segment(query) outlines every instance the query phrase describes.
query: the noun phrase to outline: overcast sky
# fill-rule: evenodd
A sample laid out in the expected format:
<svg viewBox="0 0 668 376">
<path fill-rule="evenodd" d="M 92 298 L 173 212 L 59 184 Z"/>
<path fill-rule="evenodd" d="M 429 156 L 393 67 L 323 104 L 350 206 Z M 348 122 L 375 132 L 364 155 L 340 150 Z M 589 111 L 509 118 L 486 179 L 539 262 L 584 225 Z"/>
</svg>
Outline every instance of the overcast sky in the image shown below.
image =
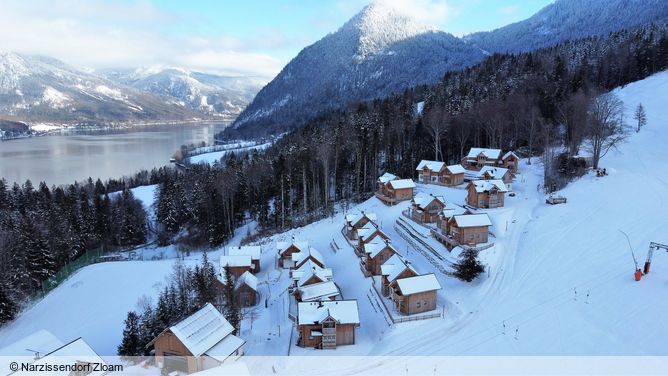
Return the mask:
<svg viewBox="0 0 668 376">
<path fill-rule="evenodd" d="M 0 0 L 0 50 L 51 56 L 76 66 L 86 68 L 130 67 L 158 65 L 179 66 L 191 69 L 230 75 L 248 75 L 272 77 L 304 47 L 334 31 L 367 4 L 369 0 L 209 0 L 189 1 L 179 0 L 46 0 L 42 1 L 20 0 Z M 424 23 L 459 36 L 477 31 L 489 30 L 527 18 L 553 0 L 380 0 Z"/>
</svg>

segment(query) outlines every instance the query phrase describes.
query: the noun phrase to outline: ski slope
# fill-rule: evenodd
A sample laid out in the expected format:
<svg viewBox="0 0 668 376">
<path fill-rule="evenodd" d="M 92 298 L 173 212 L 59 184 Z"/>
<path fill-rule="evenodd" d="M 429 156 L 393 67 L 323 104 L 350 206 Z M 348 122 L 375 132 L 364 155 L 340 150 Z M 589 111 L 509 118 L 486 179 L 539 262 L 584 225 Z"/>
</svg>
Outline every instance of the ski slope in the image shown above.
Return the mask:
<svg viewBox="0 0 668 376">
<path fill-rule="evenodd" d="M 638 133 L 634 132 L 618 151 L 612 151 L 600 162 L 610 175 L 599 179 L 592 173 L 572 183 L 559 193 L 568 198 L 568 204 L 549 206 L 537 187 L 542 181 L 542 167 L 534 157 L 534 165 L 521 164 L 521 173 L 513 184 L 514 197 L 507 197 L 505 208 L 486 210 L 492 220 L 495 246 L 480 253 L 490 271 L 469 285 L 441 273 L 429 259 L 408 244 L 394 224 L 409 203 L 405 202 L 389 208 L 374 197 L 351 208 L 343 208 L 333 217 L 262 240 L 262 272 L 258 275 L 261 298 L 259 305 L 245 312 L 240 335 L 246 340 L 247 355 L 667 355 L 668 324 L 664 316 L 668 309 L 668 253 L 656 252 L 651 273 L 638 282 L 633 281 L 634 266 L 629 247 L 620 229 L 628 233 L 637 258 L 643 263 L 649 241 L 668 243 L 667 219 L 668 199 L 668 113 L 662 99 L 668 97 L 668 72 L 663 72 L 615 91 L 627 108 L 626 120 L 632 122 L 632 112 L 640 101 L 647 111 L 648 125 Z M 0 331 L 0 348 L 44 328 L 64 342 L 82 335 L 100 355 L 113 355 L 120 340 L 125 315 L 143 294 L 155 296 L 173 260 L 97 264 L 83 269 Z M 356 334 L 357 344 L 325 352 L 295 347 L 296 335 L 287 314 L 289 307 L 286 290 L 289 282 L 288 272 L 275 267 L 275 244 L 294 236 L 320 250 L 345 299 L 357 299 L 362 323 Z M 371 279 L 362 276 L 358 259 L 340 232 L 345 212 L 354 210 L 377 213 L 382 230 L 391 237 L 394 246 L 421 273 L 435 273 L 443 288 L 438 294 L 438 310 L 445 308 L 445 317 L 392 325 L 371 291 Z M 465 190 L 418 184 L 417 191 L 443 195 L 448 202 L 463 203 Z M 443 267 L 456 259 L 441 246 Z M 241 229 L 232 244 L 236 244 L 248 231 Z M 196 263 L 200 255 L 192 255 L 186 263 Z M 425 240 L 437 250 L 440 245 L 433 240 Z M 220 249 L 210 255 L 213 261 L 222 253 Z M 330 245 L 333 240 L 341 248 L 335 252 Z M 409 221 L 419 233 L 426 230 Z"/>
</svg>

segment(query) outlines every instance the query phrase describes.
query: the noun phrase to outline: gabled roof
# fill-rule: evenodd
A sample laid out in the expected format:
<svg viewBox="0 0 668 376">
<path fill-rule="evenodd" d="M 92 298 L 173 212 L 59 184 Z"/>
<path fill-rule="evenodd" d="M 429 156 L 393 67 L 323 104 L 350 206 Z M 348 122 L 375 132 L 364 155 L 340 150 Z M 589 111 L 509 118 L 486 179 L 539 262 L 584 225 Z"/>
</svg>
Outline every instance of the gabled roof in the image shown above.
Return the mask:
<svg viewBox="0 0 668 376">
<path fill-rule="evenodd" d="M 298 315 L 298 325 L 308 325 L 319 324 L 328 317 L 332 318 L 340 324 L 360 324 L 358 305 L 356 300 L 341 300 L 339 301 L 305 302 L 299 302 L 297 307 Z"/>
<path fill-rule="evenodd" d="M 239 255 L 250 255 L 252 260 L 259 260 L 261 256 L 261 246 L 235 246 L 228 248 L 228 252 L 227 254 L 232 256 Z"/>
<path fill-rule="evenodd" d="M 383 184 L 384 184 L 390 181 L 398 179 L 398 177 L 388 172 L 386 172 L 378 178 L 379 182 Z"/>
<path fill-rule="evenodd" d="M 406 278 L 398 279 L 395 281 L 401 291 L 402 295 L 410 295 L 423 292 L 438 290 L 442 288 L 440 284 L 433 273 Z"/>
<path fill-rule="evenodd" d="M 104 366 L 106 363 L 88 344 L 84 339 L 80 337 L 56 349 L 31 363 L 36 366 L 42 365 L 50 365 L 55 367 L 74 364 L 78 362 L 83 363 L 98 363 Z M 50 375 L 69 375 L 71 370 L 66 370 L 60 371 L 55 369 L 48 373 Z M 103 375 L 107 373 L 100 370 L 91 372 L 90 375 Z"/>
<path fill-rule="evenodd" d="M 398 180 L 394 180 L 389 182 L 389 186 L 390 185 L 392 189 L 398 189 L 415 188 L 416 186 L 412 179 L 402 179 Z"/>
<path fill-rule="evenodd" d="M 391 258 L 386 261 L 381 266 L 381 274 L 387 277 L 390 282 L 394 281 L 398 275 L 406 269 L 410 269 L 415 272 L 415 270 L 396 252 Z"/>
<path fill-rule="evenodd" d="M 384 241 L 380 241 L 376 242 L 368 243 L 364 245 L 364 252 L 368 254 L 372 258 L 379 254 L 382 250 L 389 247 L 396 255 L 397 252 L 395 248 L 390 244 L 389 239 Z"/>
<path fill-rule="evenodd" d="M 421 192 L 416 195 L 412 200 L 413 203 L 418 207 L 423 209 L 427 207 L 432 201 L 437 200 L 443 204 L 444 205 L 446 204 L 445 200 L 443 196 L 436 196 L 429 194 L 423 193 Z"/>
<path fill-rule="evenodd" d="M 293 238 L 291 242 L 277 242 L 276 245 L 277 250 L 280 255 L 282 255 L 290 246 L 294 246 L 296 248 L 301 251 L 307 249 L 309 246 L 308 242 L 297 241 Z"/>
<path fill-rule="evenodd" d="M 383 234 L 385 233 L 377 227 L 373 226 L 367 226 L 369 225 L 357 230 L 357 234 L 360 241 L 365 242 L 366 242 L 370 239 L 375 238 L 375 236 L 380 236 L 387 239 L 387 235 Z"/>
<path fill-rule="evenodd" d="M 513 156 L 518 159 L 520 158 L 512 151 L 508 151 L 502 158 L 502 160 L 505 160 L 511 156 Z"/>
<path fill-rule="evenodd" d="M 437 161 L 425 160 L 421 160 L 416 169 L 416 171 L 420 171 L 424 169 L 425 167 L 430 170 L 433 171 L 440 171 L 443 167 L 445 164 L 445 162 Z"/>
<path fill-rule="evenodd" d="M 292 259 L 295 263 L 296 266 L 307 260 L 309 256 L 324 265 L 324 259 L 320 252 L 315 249 L 311 247 L 306 248 L 308 249 L 292 254 Z"/>
<path fill-rule="evenodd" d="M 211 349 L 228 336 L 232 335 L 234 328 L 213 305 L 207 303 L 204 307 L 170 328 L 170 330 L 189 351 L 195 356 L 200 356 Z"/>
<path fill-rule="evenodd" d="M 356 225 L 361 219 L 365 217 L 371 221 L 374 222 L 378 219 L 375 213 L 361 213 L 357 212 L 359 213 L 352 213 L 345 215 L 345 219 L 348 224 L 352 226 Z"/>
<path fill-rule="evenodd" d="M 469 183 L 474 186 L 477 193 L 487 192 L 494 188 L 498 189 L 501 192 L 507 192 L 508 190 L 504 182 L 500 180 L 474 180 Z"/>
<path fill-rule="evenodd" d="M 465 173 L 466 170 L 465 169 L 461 164 L 456 164 L 454 165 L 450 165 L 446 167 L 452 174 L 458 174 Z"/>
<path fill-rule="evenodd" d="M 233 267 L 252 266 L 252 259 L 250 255 L 221 255 L 219 263 L 222 270 L 226 266 Z"/>
<path fill-rule="evenodd" d="M 487 214 L 482 213 L 482 214 L 457 215 L 456 215 L 451 218 L 456 223 L 457 227 L 463 228 L 474 227 L 487 226 L 491 226 L 492 224 Z"/>
<path fill-rule="evenodd" d="M 447 203 L 441 214 L 444 218 L 448 219 L 454 216 L 455 215 L 462 215 L 468 212 L 468 209 L 454 203 Z"/>
<path fill-rule="evenodd" d="M 37 355 L 41 357 L 64 345 L 64 343 L 47 330 L 41 329 L 4 347 L 0 348 L 0 356 L 33 356 Z"/>
<path fill-rule="evenodd" d="M 304 263 L 297 269 L 291 271 L 291 278 L 296 281 L 298 281 L 298 287 L 309 278 L 314 275 L 316 275 L 323 280 L 328 280 L 332 278 L 333 274 L 332 269 L 328 268 L 323 268 L 309 259 Z"/>
<path fill-rule="evenodd" d="M 481 153 L 488 158 L 493 159 L 499 159 L 501 156 L 501 151 L 500 149 L 478 148 L 471 148 L 468 153 L 467 158 L 475 158 Z"/>
<path fill-rule="evenodd" d="M 499 167 L 489 166 L 485 166 L 480 169 L 476 175 L 476 178 L 482 178 L 486 174 L 492 178 L 493 179 L 502 179 L 509 171 L 508 169 Z"/>
<path fill-rule="evenodd" d="M 246 271 L 238 278 L 235 284 L 235 289 L 239 289 L 242 285 L 246 285 L 249 286 L 252 290 L 257 291 L 257 285 L 258 281 L 257 277 L 248 271 Z"/>
<path fill-rule="evenodd" d="M 327 281 L 299 287 L 298 289 L 301 295 L 301 301 L 314 301 L 327 299 L 338 296 L 340 295 L 340 291 L 334 281 Z"/>
</svg>

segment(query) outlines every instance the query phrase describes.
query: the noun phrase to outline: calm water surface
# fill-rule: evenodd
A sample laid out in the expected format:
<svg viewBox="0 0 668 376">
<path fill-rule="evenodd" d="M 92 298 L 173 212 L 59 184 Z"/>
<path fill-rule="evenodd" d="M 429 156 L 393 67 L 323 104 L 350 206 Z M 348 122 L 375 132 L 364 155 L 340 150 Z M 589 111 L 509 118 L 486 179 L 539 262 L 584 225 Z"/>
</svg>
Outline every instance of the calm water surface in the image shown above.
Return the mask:
<svg viewBox="0 0 668 376">
<path fill-rule="evenodd" d="M 6 141 L 0 141 L 0 177 L 5 178 L 11 185 L 14 181 L 21 183 L 30 178 L 35 186 L 41 181 L 46 181 L 48 185 L 71 183 L 76 180 L 80 181 L 89 177 L 104 179 L 129 175 L 140 169 L 150 169 L 168 164 L 175 151 L 183 144 L 204 142 L 211 143 L 215 134 L 225 127 L 227 123 L 216 124 L 160 125 L 128 130 L 99 131 L 84 133 L 54 135 Z"/>
</svg>

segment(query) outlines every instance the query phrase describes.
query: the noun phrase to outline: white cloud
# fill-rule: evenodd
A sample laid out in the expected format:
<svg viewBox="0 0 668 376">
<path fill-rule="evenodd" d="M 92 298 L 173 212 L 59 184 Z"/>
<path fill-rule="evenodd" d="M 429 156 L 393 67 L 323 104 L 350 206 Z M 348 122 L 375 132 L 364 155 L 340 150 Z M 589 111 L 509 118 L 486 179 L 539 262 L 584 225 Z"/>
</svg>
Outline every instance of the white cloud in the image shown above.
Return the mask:
<svg viewBox="0 0 668 376">
<path fill-rule="evenodd" d="M 145 1 L 123 3 L 98 0 L 73 0 L 27 1 L 3 0 L 0 4 L 0 49 L 29 54 L 40 54 L 54 57 L 76 66 L 96 68 L 113 67 L 133 67 L 159 64 L 182 66 L 188 68 L 233 75 L 253 75 L 270 77 L 278 73 L 285 62 L 262 52 L 257 40 L 244 40 L 228 35 L 202 36 L 196 35 L 179 35 L 169 32 L 169 25 L 185 21 L 177 15 L 166 13 Z"/>
</svg>

